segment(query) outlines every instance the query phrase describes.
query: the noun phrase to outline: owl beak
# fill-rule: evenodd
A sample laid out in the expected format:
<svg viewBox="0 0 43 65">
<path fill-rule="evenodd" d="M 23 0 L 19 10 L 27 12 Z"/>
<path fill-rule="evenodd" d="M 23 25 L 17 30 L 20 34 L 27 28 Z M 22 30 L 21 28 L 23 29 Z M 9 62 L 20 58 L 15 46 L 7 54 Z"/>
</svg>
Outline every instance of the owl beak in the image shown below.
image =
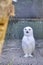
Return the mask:
<svg viewBox="0 0 43 65">
<path fill-rule="evenodd" d="M 26 33 L 29 33 L 27 30 Z"/>
</svg>

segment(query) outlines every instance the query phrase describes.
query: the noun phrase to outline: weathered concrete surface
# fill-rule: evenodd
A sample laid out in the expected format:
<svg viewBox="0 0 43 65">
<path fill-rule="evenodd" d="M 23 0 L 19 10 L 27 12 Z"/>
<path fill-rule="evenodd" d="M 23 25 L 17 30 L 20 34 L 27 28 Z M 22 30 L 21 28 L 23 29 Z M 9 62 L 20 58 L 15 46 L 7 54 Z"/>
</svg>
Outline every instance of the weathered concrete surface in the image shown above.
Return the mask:
<svg viewBox="0 0 43 65">
<path fill-rule="evenodd" d="M 33 55 L 33 58 L 27 57 L 29 58 L 24 58 L 23 55 L 24 55 L 21 45 L 21 43 L 22 45 L 21 40 L 9 40 L 5 41 L 5 43 L 3 49 L 2 56 L 0 58 L 0 65 L 8 65 L 10 62 L 10 65 L 43 65 L 43 40 L 36 40 L 36 47 L 35 51 Z M 42 47 L 41 48 L 41 46 L 42 46 Z"/>
<path fill-rule="evenodd" d="M 16 9 L 15 13 L 16 13 L 15 17 L 26 17 L 31 18 L 35 18 L 39 17 L 37 18 L 43 17 L 43 0 L 18 0 L 16 1 L 18 2 L 14 3 L 15 7 L 15 11 Z"/>
</svg>

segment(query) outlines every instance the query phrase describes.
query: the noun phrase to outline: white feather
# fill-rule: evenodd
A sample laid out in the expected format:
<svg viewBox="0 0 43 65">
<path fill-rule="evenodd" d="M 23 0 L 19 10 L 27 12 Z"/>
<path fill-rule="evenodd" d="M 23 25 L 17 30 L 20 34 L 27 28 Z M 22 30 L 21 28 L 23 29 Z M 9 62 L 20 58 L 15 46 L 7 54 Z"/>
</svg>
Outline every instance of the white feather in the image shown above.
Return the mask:
<svg viewBox="0 0 43 65">
<path fill-rule="evenodd" d="M 22 39 L 22 47 L 26 57 L 27 55 L 30 56 L 28 55 L 32 56 L 31 55 L 35 49 L 35 40 L 33 34 L 33 29 L 30 27 L 25 27 L 24 30 L 24 35 Z M 27 30 L 29 33 L 26 33 Z M 26 30 L 25 31 L 25 29 L 26 29 Z M 29 30 L 30 29 L 32 30 Z"/>
</svg>

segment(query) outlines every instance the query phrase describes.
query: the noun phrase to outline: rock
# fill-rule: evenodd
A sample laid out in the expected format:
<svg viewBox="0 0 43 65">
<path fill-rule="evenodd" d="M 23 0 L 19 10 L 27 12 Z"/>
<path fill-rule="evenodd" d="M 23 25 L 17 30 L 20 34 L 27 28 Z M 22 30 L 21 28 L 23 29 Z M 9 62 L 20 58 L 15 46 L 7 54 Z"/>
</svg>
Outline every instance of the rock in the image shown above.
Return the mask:
<svg viewBox="0 0 43 65">
<path fill-rule="evenodd" d="M 43 48 L 40 48 L 39 51 L 41 56 L 43 57 Z"/>
</svg>

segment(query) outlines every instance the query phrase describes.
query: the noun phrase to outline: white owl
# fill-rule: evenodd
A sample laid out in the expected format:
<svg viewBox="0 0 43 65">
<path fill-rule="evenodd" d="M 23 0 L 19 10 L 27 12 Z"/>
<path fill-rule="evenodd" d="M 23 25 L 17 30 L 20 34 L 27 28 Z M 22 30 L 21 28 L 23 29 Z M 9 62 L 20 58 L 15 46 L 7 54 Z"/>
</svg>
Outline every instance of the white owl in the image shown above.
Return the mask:
<svg viewBox="0 0 43 65">
<path fill-rule="evenodd" d="M 27 56 L 33 57 L 32 53 L 34 52 L 35 48 L 35 40 L 33 34 L 33 29 L 30 27 L 28 26 L 23 29 L 24 33 L 24 35 L 22 39 L 22 48 L 24 52 L 25 56 L 24 54 L 24 57 L 29 57 Z"/>
</svg>

